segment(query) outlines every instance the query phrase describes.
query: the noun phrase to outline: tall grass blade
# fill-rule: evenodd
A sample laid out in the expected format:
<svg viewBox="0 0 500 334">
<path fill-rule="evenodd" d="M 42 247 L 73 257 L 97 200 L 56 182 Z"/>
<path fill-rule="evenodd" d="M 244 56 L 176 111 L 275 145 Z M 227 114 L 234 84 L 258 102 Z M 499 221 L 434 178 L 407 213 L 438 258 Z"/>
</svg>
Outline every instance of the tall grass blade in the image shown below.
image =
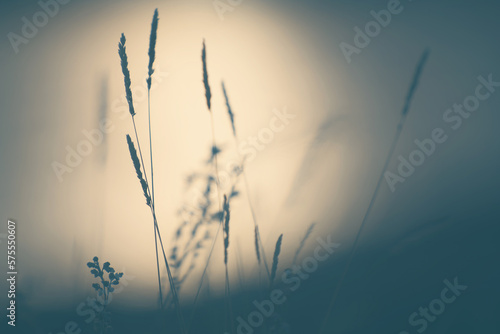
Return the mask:
<svg viewBox="0 0 500 334">
<path fill-rule="evenodd" d="M 157 36 L 158 22 L 158 11 L 159 10 L 155 9 L 151 25 L 150 42 L 148 54 L 149 55 L 148 72 L 147 84 L 148 88 L 148 117 L 149 133 L 150 155 L 151 183 L 151 193 L 153 206 L 154 206 L 155 200 L 153 162 L 152 133 L 151 129 L 150 108 L 151 103 L 150 98 L 150 93 L 151 87 L 152 77 L 151 77 L 154 72 L 153 66 L 155 59 L 155 49 Z M 157 271 L 159 287 L 159 294 L 160 306 L 163 310 L 163 295 L 161 285 L 161 278 L 159 264 L 158 248 L 157 237 L 157 232 L 155 227 L 154 231 L 155 239 L 155 246 L 157 267 Z"/>
<path fill-rule="evenodd" d="M 305 245 L 306 242 L 309 237 L 314 229 L 315 223 L 312 223 L 307 230 L 305 235 L 301 241 L 298 248 L 297 249 L 293 259 L 292 263 L 295 264 L 301 251 Z"/>
<path fill-rule="evenodd" d="M 270 273 L 264 248 L 260 235 L 258 227 L 257 220 L 254 208 L 251 199 L 250 189 L 244 166 L 243 167 L 244 162 L 242 162 L 242 171 L 246 193 L 247 200 L 251 213 L 254 224 L 254 230 L 255 244 L 256 254 L 259 270 L 259 281 L 261 274 L 261 259 L 260 250 L 262 247 L 263 260 L 268 277 L 270 279 Z M 234 140 L 237 148 L 239 144 L 238 136 L 237 135 L 233 111 L 229 101 L 228 95 L 225 86 L 224 82 L 222 82 L 222 88 L 225 100 L 226 105 L 232 128 Z"/>
<path fill-rule="evenodd" d="M 119 45 L 119 55 L 121 60 L 122 70 L 124 77 L 127 100 L 129 104 L 129 109 L 131 116 L 138 148 L 139 152 L 140 162 L 137 153 L 129 135 L 127 135 L 127 141 L 129 146 L 129 150 L 135 167 L 137 176 L 140 180 L 146 200 L 147 204 L 150 208 L 153 217 L 153 221 L 155 229 L 155 243 L 157 236 L 160 244 L 167 270 L 170 287 L 178 317 L 180 327 L 182 333 L 185 333 L 184 324 L 179 300 L 164 248 L 156 217 L 155 207 L 151 199 L 147 176 L 145 171 L 145 167 L 135 121 L 135 114 L 130 86 L 131 85 L 130 74 L 128 68 L 128 61 L 125 46 L 125 37 L 122 33 Z M 142 177 L 141 166 L 144 170 L 144 178 Z M 159 274 L 159 264 L 157 261 L 158 272 Z"/>
<path fill-rule="evenodd" d="M 426 49 L 421 56 L 414 72 L 413 78 L 410 85 L 401 114 L 400 120 L 398 124 L 396 133 L 394 137 L 384 165 L 379 178 L 373 194 L 355 238 L 347 263 L 336 287 L 319 332 L 320 334 L 324 332 L 328 318 L 331 312 L 343 282 L 351 264 L 357 249 L 362 230 L 366 223 L 368 217 L 374 204 L 384 177 L 384 174 L 390 162 L 399 138 L 410 107 L 410 103 L 417 89 L 422 72 L 429 55 L 429 49 Z"/>
<path fill-rule="evenodd" d="M 211 111 L 211 93 L 208 80 L 207 61 L 205 40 L 203 40 L 202 53 L 202 63 L 203 81 L 205 89 L 205 94 L 208 110 L 209 108 L 210 115 L 212 138 L 212 145 L 213 161 L 215 170 L 215 174 L 219 212 L 222 211 L 220 192 L 220 185 L 218 165 L 218 149 L 216 145 L 214 119 L 213 114 Z M 197 291 L 193 304 L 193 308 L 191 318 L 191 322 L 193 322 L 199 296 L 207 271 L 216 241 L 218 237 L 223 221 L 221 216 L 219 224 L 213 240 L 209 254 L 202 275 Z"/>
</svg>

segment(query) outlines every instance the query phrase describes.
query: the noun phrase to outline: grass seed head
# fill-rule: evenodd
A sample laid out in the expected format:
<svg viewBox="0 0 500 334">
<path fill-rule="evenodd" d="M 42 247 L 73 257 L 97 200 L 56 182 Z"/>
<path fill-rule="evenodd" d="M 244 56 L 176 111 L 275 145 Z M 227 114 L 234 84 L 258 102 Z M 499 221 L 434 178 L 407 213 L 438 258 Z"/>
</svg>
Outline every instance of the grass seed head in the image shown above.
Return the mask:
<svg viewBox="0 0 500 334">
<path fill-rule="evenodd" d="M 154 15 L 152 21 L 151 28 L 150 41 L 148 55 L 149 55 L 148 74 L 147 83 L 148 87 L 148 91 L 151 87 L 151 81 L 152 81 L 151 77 L 154 72 L 153 66 L 155 59 L 155 49 L 157 37 L 158 21 L 158 9 L 155 9 Z"/>
<path fill-rule="evenodd" d="M 149 195 L 147 182 L 144 179 L 141 171 L 141 167 L 139 159 L 137 155 L 137 152 L 133 143 L 130 136 L 128 135 L 126 136 L 130 154 L 132 159 L 133 163 L 137 176 L 140 181 L 141 186 L 143 190 L 144 195 L 146 199 L 146 203 L 149 207 L 151 204 L 151 198 Z"/>
<path fill-rule="evenodd" d="M 207 64 L 206 59 L 206 50 L 205 41 L 203 40 L 202 56 L 203 74 L 203 84 L 204 82 L 206 100 L 208 109 L 211 111 L 211 93 L 210 86 L 208 80 Z"/>
</svg>

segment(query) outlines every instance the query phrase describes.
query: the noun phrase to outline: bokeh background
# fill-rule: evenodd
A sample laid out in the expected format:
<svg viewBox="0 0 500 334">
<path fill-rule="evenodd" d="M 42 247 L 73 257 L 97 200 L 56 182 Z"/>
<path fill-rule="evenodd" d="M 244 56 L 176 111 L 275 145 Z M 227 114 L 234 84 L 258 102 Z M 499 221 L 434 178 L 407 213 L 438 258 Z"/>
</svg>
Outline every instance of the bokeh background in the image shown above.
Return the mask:
<svg viewBox="0 0 500 334">
<path fill-rule="evenodd" d="M 384 180 L 361 236 L 359 248 L 327 324 L 330 333 L 396 333 L 409 327 L 407 316 L 439 295 L 445 279 L 459 278 L 469 289 L 425 330 L 430 333 L 499 332 L 498 218 L 500 143 L 498 136 L 500 92 L 495 92 L 454 132 L 443 120 L 443 112 L 473 93 L 481 76 L 500 82 L 498 4 L 494 1 L 401 1 L 402 11 L 348 63 L 338 44 L 354 44 L 355 29 L 373 20 L 369 11 L 387 9 L 387 1 L 304 0 L 272 1 L 244 0 L 221 15 L 209 0 L 172 1 L 74 0 L 59 6 L 58 13 L 16 52 L 7 35 L 12 32 L 21 35 L 24 17 L 31 19 L 42 7 L 35 1 L 1 1 L 0 38 L 0 153 L 2 164 L 0 173 L 2 234 L 9 218 L 18 221 L 18 302 L 25 312 L 18 315 L 19 332 L 58 332 L 74 313 L 76 306 L 93 292 L 86 262 L 96 255 L 135 278 L 117 298 L 112 307 L 136 314 L 135 323 L 141 323 L 141 315 L 157 308 L 157 287 L 152 224 L 129 155 L 124 135 L 134 131 L 126 107 L 117 44 L 122 31 L 126 36 L 139 133 L 144 144 L 147 139 L 147 100 L 145 95 L 150 25 L 154 9 L 158 7 L 160 18 L 151 104 L 157 210 L 164 241 L 170 245 L 183 218 L 179 210 L 193 204 L 202 189 L 186 188 L 187 176 L 206 168 L 212 142 L 210 116 L 205 104 L 201 60 L 202 40 L 206 41 L 217 145 L 223 149 L 219 162 L 223 166 L 237 158 L 220 82 L 225 81 L 240 139 L 250 141 L 269 125 L 276 112 L 295 115 L 283 129 L 260 146 L 246 168 L 251 193 L 239 181 L 232 208 L 230 276 L 251 291 L 257 279 L 252 220 L 246 196 L 252 200 L 269 261 L 278 235 L 284 233 L 280 271 L 289 264 L 309 224 L 317 223 L 302 255 L 311 255 L 320 235 L 341 244 L 335 255 L 320 267 L 283 315 L 295 334 L 318 330 L 384 165 L 417 62 L 426 47 L 431 51 L 388 170 L 396 172 L 399 154 L 406 158 L 416 147 L 413 140 L 429 138 L 433 129 L 442 127 L 450 137 L 393 193 Z M 72 170 L 57 177 L 53 162 L 65 163 L 69 150 L 75 149 L 104 118 L 111 129 Z M 223 249 L 218 241 L 209 271 L 213 301 L 224 294 Z M 188 302 L 195 294 L 210 245 L 208 241 L 181 295 Z M 0 282 L 2 306 L 6 297 L 6 280 Z M 5 238 L 1 240 L 2 255 L 6 252 Z"/>
</svg>

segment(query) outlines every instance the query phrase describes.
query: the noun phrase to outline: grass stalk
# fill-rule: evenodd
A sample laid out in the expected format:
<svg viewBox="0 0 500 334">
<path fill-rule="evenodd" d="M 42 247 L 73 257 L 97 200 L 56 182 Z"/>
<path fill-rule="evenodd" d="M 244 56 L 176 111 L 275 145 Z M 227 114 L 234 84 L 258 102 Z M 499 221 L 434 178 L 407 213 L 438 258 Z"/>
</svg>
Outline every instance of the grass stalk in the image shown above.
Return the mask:
<svg viewBox="0 0 500 334">
<path fill-rule="evenodd" d="M 218 164 L 218 150 L 216 144 L 215 129 L 213 113 L 211 109 L 211 91 L 208 79 L 207 58 L 205 40 L 203 40 L 201 57 L 202 61 L 203 83 L 204 84 L 206 101 L 207 107 L 210 114 L 210 118 L 212 138 L 212 151 L 214 155 L 214 160 L 213 158 L 215 172 L 215 176 L 219 213 L 222 209 L 220 191 L 220 184 Z M 204 268 L 193 304 L 193 309 L 190 323 L 193 322 L 199 297 L 211 258 L 215 244 L 219 234 L 223 221 L 221 217 L 216 233 L 213 239 L 210 251 Z"/>
<path fill-rule="evenodd" d="M 149 187 L 145 166 L 135 120 L 135 112 L 133 104 L 132 92 L 130 88 L 131 84 L 130 73 L 128 69 L 128 60 L 125 47 L 126 39 L 122 33 L 118 47 L 118 52 L 120 57 L 122 70 L 124 77 L 124 81 L 127 101 L 129 105 L 129 111 L 131 116 L 135 135 L 139 152 L 140 162 L 139 159 L 135 153 L 135 149 L 129 135 L 127 138 L 132 159 L 138 176 L 146 198 L 146 203 L 150 208 L 152 214 L 155 231 L 155 243 L 157 246 L 156 237 L 158 237 L 161 247 L 168 275 L 172 295 L 177 313 L 180 328 L 182 333 L 185 333 L 183 319 L 179 301 L 174 282 L 165 253 L 160 231 L 157 222 L 155 207 L 151 200 L 151 191 Z M 141 167 L 144 172 L 144 180 L 141 176 Z M 159 263 L 157 260 L 157 268 L 159 274 Z M 156 17 L 158 13 L 155 11 Z"/>
<path fill-rule="evenodd" d="M 161 249 L 166 267 L 171 291 L 178 317 L 178 318 L 182 333 L 185 333 L 183 319 L 181 310 L 180 303 L 173 278 L 167 258 L 165 252 L 161 236 L 161 233 L 157 221 L 155 208 L 151 201 L 150 191 L 147 179 L 146 173 L 144 173 L 144 178 L 142 181 L 140 178 L 147 204 L 149 206 L 153 219 L 153 221 L 157 237 L 160 242 Z M 136 154 L 135 157 L 133 153 L 134 150 L 130 149 L 131 154 L 138 177 L 140 174 L 140 170 L 141 168 L 145 171 L 140 145 L 138 138 L 134 117 L 132 117 L 133 124 L 136 137 L 138 144 L 139 154 L 141 162 L 139 163 L 139 159 Z M 127 135 L 127 141 L 131 143 L 130 136 Z M 133 148 L 133 143 L 128 146 Z M 139 169 L 136 167 L 139 166 Z"/>
<path fill-rule="evenodd" d="M 153 16 L 151 27 L 150 42 L 148 54 L 149 56 L 147 85 L 148 89 L 148 114 L 149 136 L 150 151 L 151 185 L 151 195 L 153 207 L 154 207 L 155 203 L 154 178 L 153 163 L 152 131 L 151 130 L 151 120 L 150 116 L 151 112 L 151 88 L 152 76 L 154 72 L 153 66 L 155 58 L 155 49 L 157 36 L 158 20 L 158 10 L 156 9 Z M 161 277 L 159 263 L 157 232 L 156 228 L 154 228 L 155 244 L 155 248 L 159 289 L 160 308 L 163 309 L 164 306 L 163 301 L 163 295 L 161 285 Z"/>
<path fill-rule="evenodd" d="M 333 309 L 337 297 L 343 282 L 355 255 L 358 245 L 362 230 L 364 227 L 377 197 L 386 170 L 391 160 L 404 125 L 410 106 L 413 97 L 418 85 L 420 77 L 429 54 L 429 50 L 425 50 L 422 55 L 416 68 L 405 101 L 401 114 L 400 120 L 397 126 L 397 129 L 383 167 L 378 180 L 373 194 L 355 238 L 348 260 L 337 285 L 322 323 L 319 333 L 324 332 L 328 318 Z"/>
<path fill-rule="evenodd" d="M 263 244 L 260 235 L 256 215 L 253 204 L 251 198 L 250 189 L 245 169 L 242 161 L 242 171 L 247 201 L 251 214 L 254 225 L 254 235 L 256 255 L 259 269 L 259 284 L 261 279 L 261 257 L 260 250 L 262 250 L 263 261 L 269 280 L 271 277 Z M 234 113 L 233 112 L 226 89 L 224 82 L 221 83 L 221 84 L 228 114 L 232 128 L 233 136 L 237 149 L 239 145 L 239 141 L 236 129 Z M 238 150 L 236 150 L 238 156 L 240 160 L 242 160 L 240 154 Z"/>
<path fill-rule="evenodd" d="M 229 202 L 226 195 L 224 195 L 223 213 L 224 215 L 224 236 L 223 240 L 224 244 L 224 253 L 225 275 L 225 291 L 226 303 L 229 313 L 229 327 L 234 334 L 233 321 L 233 316 L 231 298 L 230 284 L 228 270 L 228 258 L 229 236 L 230 209 Z"/>
<path fill-rule="evenodd" d="M 314 229 L 315 223 L 312 223 L 309 227 L 300 243 L 298 248 L 297 249 L 292 262 L 294 264 L 297 262 L 299 254 L 305 245 L 306 242 L 309 237 Z"/>
</svg>

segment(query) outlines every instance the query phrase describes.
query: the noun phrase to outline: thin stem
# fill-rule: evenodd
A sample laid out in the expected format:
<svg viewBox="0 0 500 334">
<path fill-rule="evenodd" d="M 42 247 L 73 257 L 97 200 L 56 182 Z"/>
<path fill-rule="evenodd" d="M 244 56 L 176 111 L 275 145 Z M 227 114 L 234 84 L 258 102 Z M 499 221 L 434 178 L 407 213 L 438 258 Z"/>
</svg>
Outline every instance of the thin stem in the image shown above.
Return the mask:
<svg viewBox="0 0 500 334">
<path fill-rule="evenodd" d="M 175 305 L 177 310 L 179 320 L 182 332 L 185 333 L 183 320 L 179 302 L 174 283 L 171 273 L 167 258 L 166 257 L 163 245 L 160 231 L 157 222 L 154 203 L 152 201 L 149 206 L 151 210 L 153 217 L 154 224 L 161 247 L 168 275 L 170 286 L 174 300 Z M 145 169 L 140 142 L 139 140 L 134 116 L 132 116 L 132 120 L 136 139 L 139 152 L 139 156 L 141 161 L 142 167 L 144 170 L 144 175 L 147 186 L 148 184 L 147 190 L 151 193 Z"/>
<path fill-rule="evenodd" d="M 398 140 L 402 131 L 404 123 L 406 119 L 406 114 L 403 114 L 400 119 L 395 136 L 394 137 L 388 154 L 379 178 L 373 194 L 355 238 L 347 263 L 334 292 L 332 299 L 327 310 L 327 312 L 320 329 L 319 333 L 322 333 L 326 325 L 327 319 L 333 308 L 337 297 L 343 282 L 349 269 L 357 249 L 358 243 L 363 229 L 377 197 L 385 172 L 390 162 L 395 149 L 397 145 Z"/>
<path fill-rule="evenodd" d="M 246 172 L 242 162 L 242 171 L 247 200 L 251 214 L 254 225 L 254 227 L 258 228 L 258 225 L 256 215 L 253 204 L 251 198 L 250 188 Z M 268 277 L 270 280 L 270 273 L 265 252 L 264 246 L 262 242 L 259 229 L 257 229 L 257 236 L 261 251 L 263 260 Z M 237 148 L 239 144 L 239 140 L 236 134 L 233 136 L 235 141 L 236 146 Z M 242 160 L 240 154 L 238 150 L 236 150 L 238 157 Z M 259 276 L 260 274 L 260 262 L 259 260 Z"/>
<path fill-rule="evenodd" d="M 239 281 L 239 287 L 242 292 L 243 290 L 243 280 L 244 274 L 241 265 L 243 262 L 242 258 L 241 257 L 241 251 L 239 239 L 238 237 L 237 248 L 237 255 L 238 259 L 237 264 L 238 277 Z"/>
<path fill-rule="evenodd" d="M 164 306 L 163 303 L 163 295 L 161 285 L 161 277 L 159 265 L 159 260 L 158 251 L 157 238 L 158 240 L 156 228 L 154 226 L 155 244 L 156 258 L 157 270 L 158 282 L 159 286 L 160 306 L 162 310 Z"/>
<path fill-rule="evenodd" d="M 217 195 L 219 211 L 220 213 L 222 210 L 221 200 L 220 193 L 220 189 L 218 163 L 218 154 L 216 146 L 215 133 L 214 119 L 212 111 L 210 111 L 211 126 L 212 136 L 212 154 L 214 154 L 214 162 L 216 182 Z M 193 303 L 193 309 L 189 325 L 193 322 L 199 296 L 203 283 L 210 261 L 217 238 L 220 230 L 223 223 L 221 214 L 221 218 L 214 238 L 211 247 L 204 270 L 203 271 L 199 286 Z M 188 327 L 188 334 L 190 328 Z"/>
<path fill-rule="evenodd" d="M 155 201 L 154 182 L 153 163 L 153 159 L 152 138 L 151 126 L 150 111 L 150 89 L 148 89 L 148 115 L 149 131 L 149 135 L 150 155 L 150 159 L 151 179 L 151 194 L 153 206 L 154 206 Z"/>
<path fill-rule="evenodd" d="M 243 167 L 243 176 L 245 188 L 247 195 L 247 201 L 248 201 L 252 217 L 254 224 L 255 227 L 258 227 L 255 211 L 253 207 L 253 205 L 251 201 L 250 189 L 248 181 L 245 170 Z M 269 269 L 265 252 L 264 246 L 261 239 L 260 233 L 260 229 L 258 229 L 257 234 L 258 240 L 259 242 L 263 260 L 268 277 L 270 278 L 270 273 Z"/>
<path fill-rule="evenodd" d="M 194 321 L 194 317 L 196 310 L 198 299 L 198 298 L 200 294 L 204 279 L 206 275 L 210 259 L 214 249 L 216 241 L 222 225 L 222 223 L 218 225 L 218 226 L 215 237 L 212 241 L 212 243 L 205 267 L 204 268 L 202 275 L 193 304 L 193 309 L 189 324 L 187 325 L 189 326 Z M 188 327 L 188 333 L 190 328 Z"/>
<path fill-rule="evenodd" d="M 148 112 L 149 134 L 150 154 L 151 176 L 151 190 L 152 204 L 154 208 L 155 201 L 154 184 L 153 161 L 152 138 L 151 126 L 150 111 L 150 90 L 148 87 Z M 154 228 L 155 242 L 155 248 L 157 268 L 157 272 L 159 288 L 160 306 L 163 310 L 163 296 L 161 284 L 161 277 L 159 265 L 159 261 L 157 241 L 157 233 L 156 228 Z"/>
<path fill-rule="evenodd" d="M 226 288 L 227 302 L 227 306 L 229 309 L 229 328 L 230 326 L 232 332 L 234 333 L 234 329 L 233 316 L 232 307 L 231 296 L 229 278 L 228 271 L 228 267 L 227 262 L 225 267 L 226 283 Z"/>
<path fill-rule="evenodd" d="M 265 267 L 270 280 L 270 273 L 265 254 L 264 246 L 260 237 L 256 216 L 253 205 L 251 201 L 250 189 L 244 167 L 243 165 L 244 161 L 241 157 L 239 153 L 238 149 L 236 149 L 239 158 L 242 162 L 242 172 L 244 177 L 247 199 L 251 213 L 254 224 L 255 230 L 256 254 L 258 262 L 259 270 L 259 279 L 260 281 L 261 262 L 259 249 L 262 248 L 262 254 L 264 261 Z M 224 82 L 222 82 L 222 89 L 228 113 L 232 128 L 233 137 L 235 141 L 236 148 L 238 148 L 239 141 L 237 135 L 234 117 L 232 110 L 226 90 Z"/>
<path fill-rule="evenodd" d="M 156 214 L 153 207 L 151 207 L 151 211 L 153 216 L 154 223 L 157 230 L 161 248 L 165 263 L 170 284 L 172 294 L 178 315 L 182 332 L 185 333 L 185 328 L 181 311 L 180 304 L 173 278 L 167 258 L 165 252 L 162 240 L 161 235 L 157 222 Z"/>
<path fill-rule="evenodd" d="M 223 210 L 222 209 L 220 193 L 220 182 L 219 178 L 218 161 L 218 153 L 219 152 L 215 151 L 214 158 L 215 174 L 216 178 L 217 194 L 218 199 L 219 211 Z M 213 113 L 211 111 L 210 113 L 211 124 L 212 138 L 212 144 L 213 150 L 217 150 L 215 136 L 215 130 Z M 222 224 L 222 219 L 221 222 Z"/>
<path fill-rule="evenodd" d="M 388 166 L 394 152 L 401 133 L 410 107 L 411 102 L 418 85 L 421 74 L 429 54 L 429 50 L 427 48 L 423 53 L 415 70 L 405 101 L 395 135 L 375 189 L 358 231 L 350 254 L 345 268 L 338 283 L 324 319 L 320 328 L 320 334 L 326 326 L 327 319 L 332 310 L 341 286 L 354 257 L 358 244 L 362 230 L 366 223 L 368 217 L 374 204 L 380 188 L 384 174 Z"/>
</svg>

